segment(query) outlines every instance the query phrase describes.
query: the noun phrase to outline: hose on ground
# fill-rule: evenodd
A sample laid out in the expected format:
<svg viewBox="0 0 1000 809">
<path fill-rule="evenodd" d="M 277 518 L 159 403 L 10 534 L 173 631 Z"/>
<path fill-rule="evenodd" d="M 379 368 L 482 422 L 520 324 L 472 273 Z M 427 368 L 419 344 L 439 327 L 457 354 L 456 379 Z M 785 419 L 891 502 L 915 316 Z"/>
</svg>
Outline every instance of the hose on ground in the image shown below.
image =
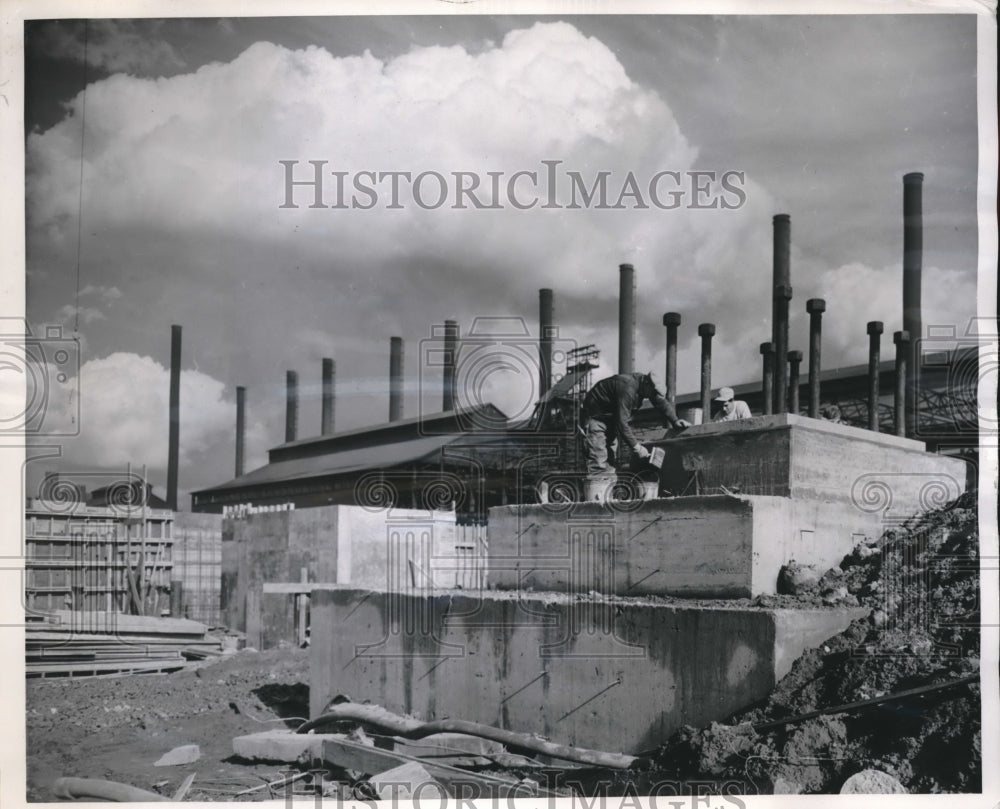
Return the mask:
<svg viewBox="0 0 1000 809">
<path fill-rule="evenodd" d="M 554 743 L 526 734 L 502 729 L 466 720 L 449 719 L 427 722 L 395 714 L 377 705 L 344 702 L 329 706 L 323 714 L 297 728 L 297 733 L 307 733 L 311 730 L 337 721 L 351 721 L 367 725 L 379 730 L 408 739 L 414 740 L 440 733 L 458 733 L 491 740 L 510 746 L 568 761 L 593 766 L 620 769 L 626 769 L 640 763 L 640 758 L 624 754 L 604 752 Z"/>
<path fill-rule="evenodd" d="M 64 800 L 97 799 L 115 802 L 169 802 L 171 798 L 126 784 L 102 779 L 74 777 L 60 777 L 54 783 L 53 792 L 56 797 Z"/>
</svg>

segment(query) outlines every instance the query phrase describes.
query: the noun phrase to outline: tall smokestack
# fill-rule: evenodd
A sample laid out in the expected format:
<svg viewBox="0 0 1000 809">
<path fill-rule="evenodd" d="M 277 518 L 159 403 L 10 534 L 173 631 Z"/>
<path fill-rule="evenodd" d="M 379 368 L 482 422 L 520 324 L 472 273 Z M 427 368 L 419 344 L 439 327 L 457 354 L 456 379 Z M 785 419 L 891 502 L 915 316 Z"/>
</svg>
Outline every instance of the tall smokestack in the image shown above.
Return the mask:
<svg viewBox="0 0 1000 809">
<path fill-rule="evenodd" d="M 457 323 L 453 320 L 446 320 L 444 326 L 444 344 L 445 348 L 443 394 L 443 410 L 447 412 L 455 409 L 456 389 L 456 370 L 459 332 Z"/>
<path fill-rule="evenodd" d="M 332 435 L 335 430 L 335 383 L 336 367 L 333 358 L 322 358 L 321 435 Z"/>
<path fill-rule="evenodd" d="M 774 289 L 774 310 L 776 321 L 775 365 L 774 400 L 774 412 L 778 414 L 786 413 L 788 404 L 787 396 L 788 386 L 788 379 L 786 362 L 788 350 L 789 326 L 789 310 L 792 297 L 792 288 L 788 286 L 779 286 Z"/>
<path fill-rule="evenodd" d="M 764 415 L 769 415 L 773 413 L 773 398 L 774 368 L 775 363 L 774 358 L 774 348 L 772 342 L 765 342 L 760 344 L 759 350 L 762 357 L 762 411 Z"/>
<path fill-rule="evenodd" d="M 903 330 L 908 336 L 911 353 L 905 393 L 906 427 L 906 436 L 912 437 L 917 428 L 918 368 L 920 345 L 922 334 L 921 306 L 922 268 L 922 185 L 924 177 L 922 173 L 914 172 L 903 176 L 903 204 L 904 225 L 903 242 Z"/>
<path fill-rule="evenodd" d="M 400 420 L 403 416 L 403 381 L 404 347 L 402 338 L 394 335 L 390 340 L 389 401 L 389 422 Z"/>
<path fill-rule="evenodd" d="M 775 379 L 773 409 L 774 413 L 784 413 L 787 406 L 786 357 L 788 349 L 788 302 L 791 296 L 790 259 L 790 216 L 786 214 L 775 214 L 772 219 L 773 227 L 772 335 L 771 341 L 775 351 Z M 781 289 L 786 289 L 790 292 L 787 298 L 778 294 Z"/>
<path fill-rule="evenodd" d="M 635 284 L 634 267 L 630 264 L 620 264 L 619 330 L 619 373 L 630 373 L 634 371 L 635 357 L 635 333 L 636 325 L 635 302 Z"/>
<path fill-rule="evenodd" d="M 552 371 L 552 341 L 554 322 L 554 314 L 553 293 L 552 289 L 542 287 L 539 291 L 539 380 L 540 384 L 539 391 L 540 396 L 544 396 L 551 387 Z"/>
<path fill-rule="evenodd" d="M 789 388 L 788 393 L 789 399 L 788 408 L 789 412 L 795 415 L 799 414 L 800 390 L 800 368 L 803 357 L 802 351 L 794 350 L 788 352 L 787 356 L 789 367 Z"/>
<path fill-rule="evenodd" d="M 816 298 L 807 300 L 806 307 L 810 320 L 809 369 L 809 386 L 808 415 L 813 418 L 818 418 L 819 413 L 821 393 L 820 388 L 821 360 L 822 325 L 822 315 L 826 307 L 825 299 Z"/>
<path fill-rule="evenodd" d="M 907 361 L 911 354 L 911 349 L 909 335 L 906 330 L 894 332 L 893 339 L 896 346 L 895 359 L 895 380 L 894 417 L 895 435 L 902 437 L 907 434 L 908 426 L 907 420 L 908 413 L 905 406 L 905 394 L 908 387 L 907 382 Z"/>
<path fill-rule="evenodd" d="M 298 398 L 298 387 L 297 372 L 290 370 L 286 372 L 286 413 L 285 442 L 291 442 L 296 440 L 297 432 Z"/>
<path fill-rule="evenodd" d="M 878 411 L 880 395 L 880 342 L 884 327 L 882 321 L 870 321 L 867 325 L 867 332 L 869 336 L 869 354 L 868 377 L 869 382 L 868 405 L 868 429 L 878 432 L 880 428 Z"/>
<path fill-rule="evenodd" d="M 700 394 L 702 413 L 702 423 L 709 423 L 711 419 L 711 375 L 712 355 L 711 342 L 716 330 L 715 324 L 703 323 L 698 326 L 698 333 L 701 338 L 701 371 Z"/>
<path fill-rule="evenodd" d="M 235 477 L 241 477 L 244 473 L 245 435 L 245 400 L 246 388 L 239 385 L 236 389 L 236 431 L 235 454 Z"/>
<path fill-rule="evenodd" d="M 676 403 L 676 383 L 678 327 L 681 323 L 681 314 L 674 312 L 668 312 L 663 315 L 662 321 L 667 330 L 666 337 L 666 362 L 665 373 L 666 395 L 671 404 Z"/>
<path fill-rule="evenodd" d="M 179 447 L 180 378 L 181 365 L 182 326 L 178 325 L 171 325 L 171 347 L 169 401 L 169 425 L 167 487 L 167 507 L 172 510 L 177 511 Z"/>
</svg>

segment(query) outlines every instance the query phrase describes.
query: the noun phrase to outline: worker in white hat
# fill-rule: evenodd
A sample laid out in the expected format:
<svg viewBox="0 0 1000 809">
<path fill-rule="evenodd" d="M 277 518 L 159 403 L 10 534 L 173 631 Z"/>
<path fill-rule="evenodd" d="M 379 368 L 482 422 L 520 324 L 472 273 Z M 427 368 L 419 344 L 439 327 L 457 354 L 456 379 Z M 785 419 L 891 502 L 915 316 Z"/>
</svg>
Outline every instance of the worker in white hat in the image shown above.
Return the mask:
<svg viewBox="0 0 1000 809">
<path fill-rule="evenodd" d="M 751 411 L 745 401 L 735 399 L 735 391 L 730 387 L 722 387 L 718 391 L 716 396 L 713 400 L 713 413 L 712 422 L 734 421 L 751 417 Z"/>
</svg>

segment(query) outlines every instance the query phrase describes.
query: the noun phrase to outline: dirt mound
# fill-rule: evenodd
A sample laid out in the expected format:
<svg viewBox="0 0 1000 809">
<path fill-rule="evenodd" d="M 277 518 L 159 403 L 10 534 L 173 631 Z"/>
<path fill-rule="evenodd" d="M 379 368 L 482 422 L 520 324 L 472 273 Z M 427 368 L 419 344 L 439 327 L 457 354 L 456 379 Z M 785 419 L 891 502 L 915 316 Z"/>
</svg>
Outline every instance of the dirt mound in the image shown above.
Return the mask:
<svg viewBox="0 0 1000 809">
<path fill-rule="evenodd" d="M 853 623 L 845 632 L 802 656 L 763 705 L 736 717 L 733 725 L 714 724 L 705 730 L 685 729 L 660 751 L 662 771 L 709 779 L 742 779 L 748 792 L 837 793 L 847 777 L 866 769 L 877 769 L 897 778 L 911 792 L 973 792 L 981 790 L 980 697 L 978 684 L 964 684 L 854 710 L 773 727 L 760 726 L 823 709 L 951 681 L 979 672 L 979 552 L 976 499 L 968 494 L 948 506 L 887 530 L 876 546 L 859 546 L 835 569 L 825 574 L 819 588 L 827 593 L 844 587 L 848 596 L 873 609 L 869 617 Z"/>
</svg>

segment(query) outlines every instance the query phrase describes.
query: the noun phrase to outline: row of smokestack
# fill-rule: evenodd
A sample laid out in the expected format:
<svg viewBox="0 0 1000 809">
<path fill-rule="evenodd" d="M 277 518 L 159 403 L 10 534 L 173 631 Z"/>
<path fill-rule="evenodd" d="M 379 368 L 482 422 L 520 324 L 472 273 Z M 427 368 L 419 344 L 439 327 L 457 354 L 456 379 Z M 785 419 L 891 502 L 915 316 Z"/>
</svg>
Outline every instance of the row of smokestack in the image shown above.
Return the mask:
<svg viewBox="0 0 1000 809">
<path fill-rule="evenodd" d="M 893 335 L 896 346 L 896 387 L 895 421 L 897 434 L 913 436 L 917 396 L 916 365 L 921 334 L 922 218 L 922 173 L 909 173 L 903 177 L 904 242 L 903 247 L 903 329 Z M 790 217 L 786 213 L 773 216 L 772 340 L 761 344 L 763 409 L 765 414 L 798 411 L 800 351 L 789 351 L 789 313 L 792 297 L 790 257 Z M 177 510 L 181 326 L 173 325 L 171 335 L 167 504 Z M 635 371 L 636 299 L 635 271 L 632 264 L 621 264 L 620 268 L 618 373 Z M 825 300 L 809 299 L 805 305 L 810 317 L 808 415 L 818 417 L 820 403 L 821 333 Z M 542 397 L 550 389 L 552 374 L 552 343 L 555 332 L 553 290 L 544 287 L 539 293 L 539 390 Z M 456 365 L 459 331 L 456 321 L 446 319 L 443 330 L 444 350 L 443 411 L 454 410 L 456 401 Z M 866 324 L 869 337 L 869 429 L 878 430 L 880 339 L 884 324 L 876 320 Z M 404 348 L 401 336 L 390 339 L 389 398 L 389 421 L 403 419 L 403 382 Z M 662 316 L 666 333 L 666 387 L 669 400 L 676 401 L 677 340 L 681 314 L 669 311 Z M 322 396 L 321 435 L 335 432 L 335 362 L 325 357 L 322 362 Z M 703 323 L 697 328 L 701 343 L 701 405 L 704 413 L 709 413 L 711 394 L 711 340 L 715 333 L 715 324 Z M 297 439 L 298 379 L 295 371 L 286 372 L 286 443 Z M 245 452 L 245 388 L 237 387 L 236 476 L 243 475 Z"/>
</svg>

